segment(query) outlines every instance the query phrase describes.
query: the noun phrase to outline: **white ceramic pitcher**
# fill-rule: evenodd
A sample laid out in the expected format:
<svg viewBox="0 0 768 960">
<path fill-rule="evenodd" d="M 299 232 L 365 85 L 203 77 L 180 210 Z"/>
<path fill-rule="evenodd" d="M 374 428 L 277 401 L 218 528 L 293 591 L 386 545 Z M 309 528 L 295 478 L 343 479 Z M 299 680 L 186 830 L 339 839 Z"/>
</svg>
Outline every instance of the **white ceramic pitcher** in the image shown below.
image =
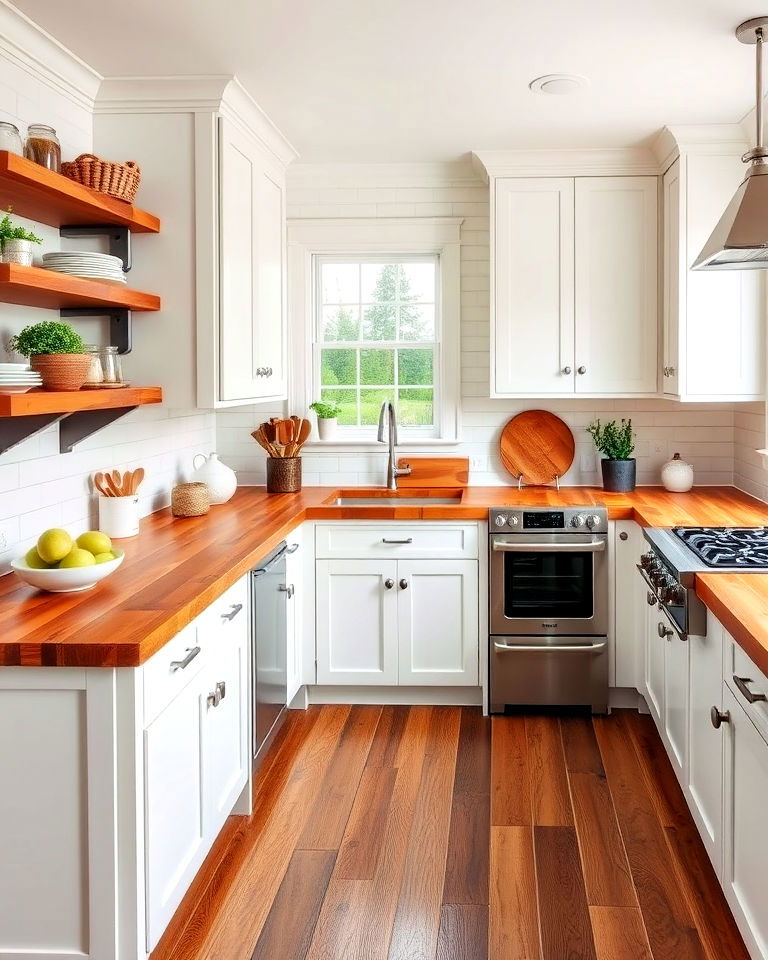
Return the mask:
<svg viewBox="0 0 768 960">
<path fill-rule="evenodd" d="M 197 454 L 193 459 L 194 472 L 191 477 L 191 481 L 204 483 L 209 487 L 210 504 L 222 504 L 231 499 L 237 487 L 237 478 L 235 472 L 220 461 L 217 453 L 213 452 L 207 457 L 202 454 Z"/>
</svg>

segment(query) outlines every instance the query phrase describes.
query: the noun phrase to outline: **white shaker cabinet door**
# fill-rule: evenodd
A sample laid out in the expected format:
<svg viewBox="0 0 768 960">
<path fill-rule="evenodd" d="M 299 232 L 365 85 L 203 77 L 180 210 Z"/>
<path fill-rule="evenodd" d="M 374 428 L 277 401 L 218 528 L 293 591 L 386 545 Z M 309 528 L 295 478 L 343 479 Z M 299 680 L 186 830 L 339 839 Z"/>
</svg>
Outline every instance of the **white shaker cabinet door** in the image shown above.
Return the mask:
<svg viewBox="0 0 768 960">
<path fill-rule="evenodd" d="M 478 680 L 478 562 L 473 560 L 457 561 L 435 560 L 400 560 L 397 565 L 399 664 L 399 683 L 410 685 L 477 686 Z"/>
<path fill-rule="evenodd" d="M 502 178 L 495 181 L 493 280 L 494 299 L 492 313 L 492 396 L 571 394 L 574 388 L 573 359 L 574 325 L 573 305 L 574 211 L 574 182 L 572 178 Z"/>
<path fill-rule="evenodd" d="M 664 615 L 660 613 L 660 620 L 670 633 L 659 643 L 664 645 L 664 667 L 663 736 L 670 760 L 680 783 L 684 787 L 688 763 L 689 668 L 690 644 L 681 638 L 669 625 Z"/>
<path fill-rule="evenodd" d="M 665 641 L 659 637 L 658 626 L 660 622 L 664 622 L 662 615 L 655 604 L 646 608 L 645 641 L 644 692 L 648 707 L 659 731 L 663 732 L 665 669 Z"/>
<path fill-rule="evenodd" d="M 637 569 L 637 563 L 647 547 L 641 527 L 633 521 L 616 521 L 614 526 L 615 532 L 615 603 L 614 674 L 612 686 L 642 689 L 642 678 L 643 648 L 645 636 L 647 586 Z"/>
<path fill-rule="evenodd" d="M 575 180 L 575 392 L 593 395 L 652 394 L 657 390 L 658 297 L 657 262 L 658 179 L 654 177 L 580 177 Z"/>
<path fill-rule="evenodd" d="M 317 684 L 394 685 L 398 683 L 397 615 L 397 560 L 340 560 L 318 560 L 316 564 L 317 646 Z"/>
</svg>

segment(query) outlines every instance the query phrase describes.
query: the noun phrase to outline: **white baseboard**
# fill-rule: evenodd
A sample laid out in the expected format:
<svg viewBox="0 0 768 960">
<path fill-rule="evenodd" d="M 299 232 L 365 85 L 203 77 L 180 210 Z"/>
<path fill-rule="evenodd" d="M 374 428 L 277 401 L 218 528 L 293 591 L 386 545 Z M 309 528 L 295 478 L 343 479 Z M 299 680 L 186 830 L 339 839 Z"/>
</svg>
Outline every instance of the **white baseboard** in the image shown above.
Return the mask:
<svg viewBox="0 0 768 960">
<path fill-rule="evenodd" d="M 635 688 L 609 688 L 609 707 L 621 709 L 635 709 L 647 713 L 648 709 L 642 696 Z"/>
</svg>

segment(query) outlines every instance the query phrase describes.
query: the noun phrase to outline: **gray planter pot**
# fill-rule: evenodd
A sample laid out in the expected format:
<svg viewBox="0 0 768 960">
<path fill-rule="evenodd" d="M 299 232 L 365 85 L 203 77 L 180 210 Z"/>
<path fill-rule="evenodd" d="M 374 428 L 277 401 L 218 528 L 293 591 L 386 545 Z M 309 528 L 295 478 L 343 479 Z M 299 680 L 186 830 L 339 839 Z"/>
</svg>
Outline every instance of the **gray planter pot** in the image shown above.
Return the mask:
<svg viewBox="0 0 768 960">
<path fill-rule="evenodd" d="M 601 464 L 604 490 L 611 492 L 629 492 L 635 489 L 636 483 L 636 460 L 634 459 L 618 460 L 602 459 Z"/>
</svg>

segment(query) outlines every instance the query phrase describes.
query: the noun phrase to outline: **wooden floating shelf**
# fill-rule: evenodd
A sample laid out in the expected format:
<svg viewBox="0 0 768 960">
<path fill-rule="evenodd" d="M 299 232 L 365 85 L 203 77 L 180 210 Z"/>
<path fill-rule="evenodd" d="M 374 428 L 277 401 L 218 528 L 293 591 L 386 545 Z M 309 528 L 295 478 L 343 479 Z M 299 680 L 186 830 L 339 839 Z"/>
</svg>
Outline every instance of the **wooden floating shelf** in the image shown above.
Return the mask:
<svg viewBox="0 0 768 960">
<path fill-rule="evenodd" d="M 157 233 L 160 229 L 160 219 L 126 202 L 102 194 L 8 151 L 0 151 L 0 207 L 4 210 L 11 206 L 15 214 L 39 222 L 58 227 L 81 225 L 115 225 L 129 228 L 132 232 Z"/>
<path fill-rule="evenodd" d="M 162 402 L 162 389 L 158 387 L 128 387 L 121 389 L 87 390 L 59 392 L 37 389 L 21 394 L 0 394 L 0 417 L 20 417 L 44 414 L 66 414 L 84 411 L 127 408 Z"/>
<path fill-rule="evenodd" d="M 118 308 L 139 311 L 156 311 L 160 309 L 160 298 L 156 295 L 135 290 L 119 284 L 81 278 L 37 267 L 28 267 L 15 264 L 0 264 L 0 302 L 53 309 L 88 307 Z"/>
</svg>

